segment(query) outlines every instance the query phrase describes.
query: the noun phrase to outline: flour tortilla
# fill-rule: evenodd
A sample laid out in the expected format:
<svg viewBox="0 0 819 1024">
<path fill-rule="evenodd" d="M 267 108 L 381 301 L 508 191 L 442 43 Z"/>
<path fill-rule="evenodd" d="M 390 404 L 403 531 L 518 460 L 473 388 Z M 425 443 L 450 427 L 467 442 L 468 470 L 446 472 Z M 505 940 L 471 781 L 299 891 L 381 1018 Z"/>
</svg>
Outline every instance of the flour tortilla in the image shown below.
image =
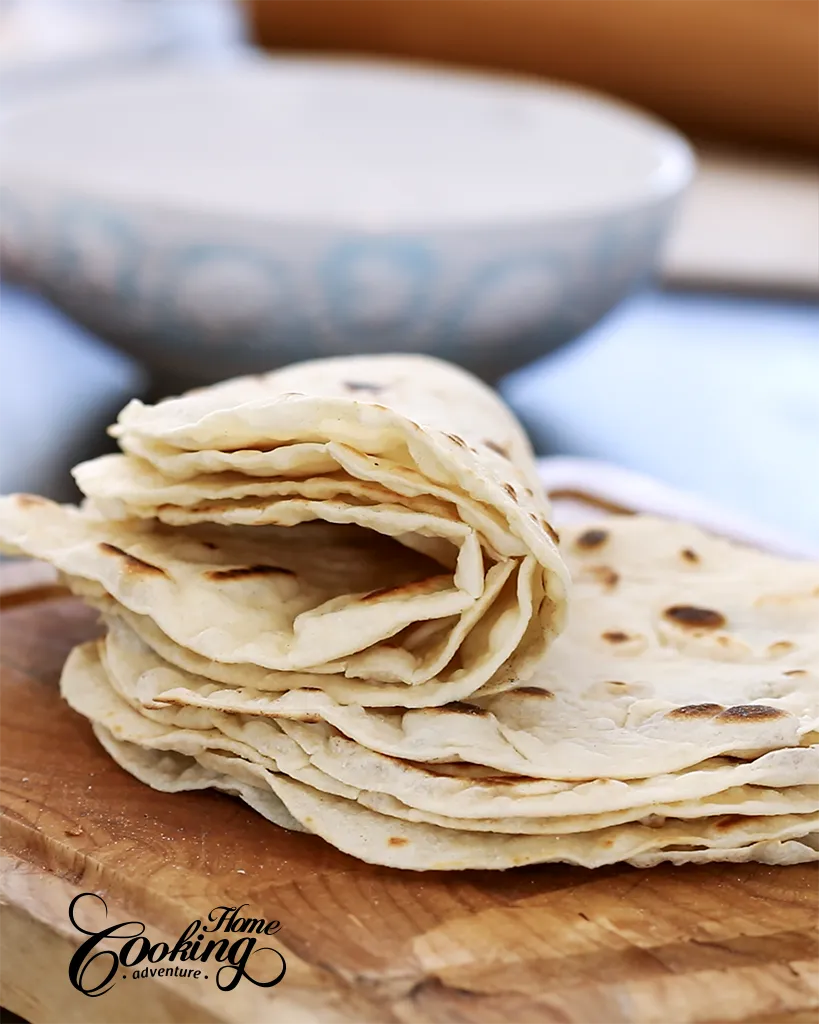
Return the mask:
<svg viewBox="0 0 819 1024">
<path fill-rule="evenodd" d="M 162 719 L 194 727 L 214 727 L 274 760 L 280 756 L 282 730 L 303 749 L 313 765 L 323 773 L 356 790 L 387 794 L 423 812 L 469 818 L 548 817 L 609 812 L 658 803 L 702 799 L 745 784 L 780 788 L 810 785 L 819 782 L 819 748 L 797 747 L 776 750 L 745 763 L 719 757 L 677 774 L 661 774 L 628 783 L 603 778 L 571 784 L 550 779 L 530 779 L 491 771 L 476 764 L 425 764 L 388 757 L 352 741 L 320 719 L 306 723 L 295 720 L 219 713 L 208 709 L 206 700 L 198 707 L 170 704 L 158 698 L 182 679 L 192 686 L 194 681 L 163 661 L 116 616 L 107 619 L 109 627 L 104 646 L 106 666 L 115 688 L 135 707 L 150 715 L 181 715 Z M 597 750 L 613 739 L 611 724 L 596 717 L 597 734 L 589 730 L 587 743 Z M 190 714 L 206 716 L 202 720 L 182 718 Z"/>
<path fill-rule="evenodd" d="M 580 732 L 596 706 L 602 722 L 628 714 L 633 727 L 658 712 L 715 703 L 727 708 L 761 704 L 784 713 L 778 720 L 742 719 L 742 737 L 761 733 L 761 745 L 809 744 L 819 716 L 819 570 L 815 564 L 782 560 L 715 538 L 687 524 L 634 516 L 564 530 L 563 554 L 575 578 L 571 622 L 530 681 L 554 694 L 554 701 L 526 692 L 495 702 L 517 732 L 534 728 L 544 741 Z M 423 707 L 463 699 L 463 680 L 444 679 L 412 689 L 412 698 L 401 696 L 408 688 L 302 676 L 288 677 L 289 689 L 321 687 L 333 701 L 326 708 L 311 697 L 292 696 L 269 712 L 296 717 L 326 714 L 330 722 L 365 745 L 381 749 L 372 734 L 382 722 L 376 717 L 368 721 L 356 712 L 334 712 L 333 702 L 342 705 Z M 233 712 L 265 713 L 253 690 L 272 691 L 284 678 L 257 667 L 210 661 L 169 640 L 149 618 L 118 608 L 118 612 L 147 644 L 173 665 L 228 688 L 210 693 L 210 706 Z M 420 748 L 385 746 L 383 751 L 414 760 L 443 759 L 430 752 L 435 743 L 434 717 L 419 712 L 405 723 L 414 728 L 422 720 L 428 741 Z M 485 761 L 499 769 L 538 774 L 529 762 L 540 757 L 536 736 L 517 743 L 507 759 Z M 685 606 L 719 612 L 727 621 L 718 628 L 691 627 L 668 618 L 665 609 Z M 675 715 L 675 735 L 681 736 L 719 714 L 719 707 Z M 487 754 L 500 742 L 490 720 L 468 727 Z M 503 671 L 472 697 L 486 696 L 510 686 Z M 439 728 L 447 733 L 458 720 L 446 708 Z M 460 749 L 442 756 L 472 760 L 470 750 Z M 578 542 L 589 534 L 606 539 L 589 547 Z M 625 638 L 615 644 L 605 637 L 613 634 Z"/>
<path fill-rule="evenodd" d="M 266 819 L 281 827 L 295 831 L 306 831 L 302 825 L 290 815 L 279 798 L 271 790 L 249 785 L 224 773 L 205 768 L 192 757 L 167 751 L 144 748 L 124 740 L 117 740 L 105 726 L 93 724 L 93 731 L 100 744 L 117 764 L 145 784 L 158 791 L 174 793 L 212 788 L 237 796 Z"/>
<path fill-rule="evenodd" d="M 785 748 L 806 750 L 816 743 L 819 724 L 819 567 L 749 552 L 687 526 L 640 517 L 623 517 L 587 528 L 564 529 L 563 553 L 576 579 L 568 625 L 527 685 L 461 704 L 411 710 L 363 708 L 305 688 L 277 696 L 245 687 L 230 687 L 181 673 L 178 686 L 153 694 L 155 702 L 204 707 L 228 713 L 287 721 L 322 721 L 363 748 L 407 761 L 428 764 L 465 762 L 548 780 L 635 779 L 682 771 L 710 758 L 728 755 L 751 761 L 764 753 Z M 679 621 L 668 610 L 684 612 Z"/>
<path fill-rule="evenodd" d="M 558 859 L 592 867 L 671 847 L 690 846 L 707 849 L 716 860 L 722 848 L 732 851 L 754 842 L 799 839 L 817 828 L 819 817 L 815 813 L 712 817 L 693 822 L 669 820 L 657 827 L 635 824 L 608 827 L 570 835 L 542 836 L 465 832 L 452 828 L 403 820 L 363 808 L 357 801 L 318 791 L 255 762 L 244 760 L 227 746 L 219 753 L 219 742 L 204 744 L 204 736 L 195 734 L 190 741 L 184 730 L 166 730 L 135 713 L 108 687 L 96 644 L 87 644 L 73 651 L 63 672 L 62 689 L 70 703 L 78 702 L 85 713 L 120 742 L 177 743 L 177 752 L 192 755 L 205 768 L 224 773 L 244 786 L 269 788 L 303 827 L 315 831 L 342 849 L 373 862 L 416 869 L 487 867 L 499 868 Z M 158 733 L 164 733 L 167 740 L 158 740 Z M 144 759 L 140 770 L 146 778 Z"/>
<path fill-rule="evenodd" d="M 204 768 L 192 758 L 149 750 L 115 738 L 103 726 L 93 725 L 95 735 L 114 761 L 142 781 L 156 789 L 172 792 L 206 787 L 202 783 L 238 796 L 261 815 L 276 824 L 292 830 L 307 831 L 302 824 L 292 817 L 278 798 L 269 790 L 243 783 L 222 772 Z M 719 851 L 718 861 L 736 863 L 757 862 L 773 865 L 781 865 L 807 862 L 817 860 L 815 834 L 796 840 L 763 840 L 733 849 L 722 847 Z M 714 862 L 714 850 L 689 848 L 684 850 L 667 849 L 633 856 L 628 863 L 638 867 L 649 867 L 665 862 L 677 864 Z"/>
<path fill-rule="evenodd" d="M 515 651 L 539 625 L 532 611 L 543 603 L 532 556 L 491 566 L 476 598 L 469 597 L 430 559 L 378 534 L 352 526 L 318 522 L 289 527 L 226 528 L 207 524 L 178 530 L 153 521 L 107 521 L 40 499 L 18 496 L 0 499 L 0 533 L 6 545 L 51 562 L 64 574 L 89 580 L 133 613 L 150 617 L 171 640 L 208 660 L 260 666 L 267 670 L 321 673 L 408 685 L 424 682 L 448 684 L 438 702 L 475 692 L 490 680 L 492 689 L 511 684 Z"/>
<path fill-rule="evenodd" d="M 413 622 L 452 617 L 435 640 L 408 653 L 401 644 L 366 652 L 386 635 L 368 636 L 366 626 L 376 616 L 369 607 L 355 629 L 365 646 L 357 652 L 357 678 L 419 685 L 436 678 L 457 655 L 466 633 L 492 610 L 504 620 L 492 640 L 505 639 L 508 660 L 518 677 L 529 672 L 563 624 L 568 578 L 557 550 L 548 507 L 525 434 L 495 394 L 465 372 L 433 359 L 415 356 L 376 356 L 312 361 L 259 377 L 243 378 L 148 407 L 132 401 L 112 429 L 126 454 L 79 465 L 74 473 L 88 500 L 88 515 L 158 519 L 175 527 L 214 522 L 226 526 L 292 526 L 314 520 L 357 525 L 371 534 L 385 534 L 438 563 L 435 595 L 403 591 L 381 599 L 395 618 L 400 604 L 408 621 L 387 635 L 393 636 Z M 517 579 L 498 600 L 475 612 L 491 574 Z M 312 667 L 301 661 L 284 665 L 254 658 L 227 658 L 196 650 L 218 660 L 250 662 L 285 671 Z M 472 661 L 473 693 L 497 671 L 497 664 L 478 666 Z M 485 645 L 489 627 L 479 632 L 474 647 Z M 350 631 L 329 625 L 329 636 Z M 472 624 L 465 630 L 461 620 L 472 615 Z M 343 656 L 332 652 L 325 661 Z"/>
<path fill-rule="evenodd" d="M 282 730 L 271 736 L 265 751 L 259 751 L 247 744 L 241 736 L 220 730 L 220 714 L 192 709 L 147 709 L 140 705 L 125 680 L 121 655 L 113 652 L 109 639 L 79 648 L 61 681 L 62 694 L 72 708 L 92 721 L 105 726 L 115 736 L 151 749 L 177 752 L 192 756 L 211 749 L 259 764 L 274 771 L 282 771 L 296 779 L 323 791 L 355 799 L 357 791 L 316 768 L 299 745 Z"/>
<path fill-rule="evenodd" d="M 503 642 L 495 642 L 490 650 L 477 648 L 484 636 L 496 637 L 511 616 L 508 607 L 504 610 L 503 590 L 515 585 L 521 587 L 520 576 L 516 583 L 502 573 L 489 573 L 483 597 L 462 620 L 460 627 L 466 634 L 456 662 L 428 682 L 409 686 L 402 683 L 370 682 L 339 674 L 331 675 L 321 666 L 321 672 L 287 672 L 268 669 L 249 663 L 228 663 L 205 657 L 175 642 L 161 630 L 150 616 L 136 613 L 113 599 L 100 585 L 81 577 L 61 574 L 61 582 L 88 603 L 106 615 L 125 622 L 134 634 L 172 665 L 210 680 L 238 686 L 244 684 L 264 692 L 277 692 L 305 688 L 320 688 L 342 703 L 354 703 L 366 707 L 420 707 L 440 705 L 470 696 L 494 693 L 508 687 L 514 675 L 505 663 L 510 636 L 506 635 Z M 473 693 L 474 680 L 469 670 L 474 658 L 485 657 L 484 665 L 494 669 L 489 681 Z M 497 602 L 473 632 L 472 625 L 493 602 Z M 450 634 L 450 642 L 458 637 L 460 629 Z"/>
</svg>

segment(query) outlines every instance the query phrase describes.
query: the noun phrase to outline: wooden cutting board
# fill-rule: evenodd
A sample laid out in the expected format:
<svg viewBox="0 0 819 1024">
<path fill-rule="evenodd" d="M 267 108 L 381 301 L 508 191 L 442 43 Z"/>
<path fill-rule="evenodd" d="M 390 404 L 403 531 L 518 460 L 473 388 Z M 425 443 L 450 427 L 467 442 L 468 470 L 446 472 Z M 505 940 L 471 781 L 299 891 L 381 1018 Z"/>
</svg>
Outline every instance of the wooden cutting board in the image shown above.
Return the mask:
<svg viewBox="0 0 819 1024">
<path fill-rule="evenodd" d="M 809 867 L 715 866 L 588 870 L 548 866 L 500 872 L 406 873 L 362 864 L 313 837 L 281 831 L 225 795 L 206 793 L 170 795 L 151 791 L 114 765 L 98 746 L 87 723 L 59 700 L 58 674 L 70 647 L 96 633 L 95 616 L 73 598 L 32 578 L 32 586 L 7 596 L 2 622 L 2 731 L 1 742 L 2 886 L 2 1005 L 33 1022 L 282 1022 L 544 1022 L 617 1024 L 621 1022 L 813 1022 L 817 1020 L 817 876 Z M 284 980 L 268 991 L 243 980 L 233 992 L 218 992 L 213 979 L 121 978 L 100 998 L 86 997 L 68 984 L 68 962 L 83 937 L 68 923 L 69 902 L 81 892 L 98 892 L 108 903 L 108 922 L 142 921 L 152 942 L 175 937 L 215 906 L 249 904 L 248 913 L 282 922 L 274 943 L 288 964 Z"/>
</svg>

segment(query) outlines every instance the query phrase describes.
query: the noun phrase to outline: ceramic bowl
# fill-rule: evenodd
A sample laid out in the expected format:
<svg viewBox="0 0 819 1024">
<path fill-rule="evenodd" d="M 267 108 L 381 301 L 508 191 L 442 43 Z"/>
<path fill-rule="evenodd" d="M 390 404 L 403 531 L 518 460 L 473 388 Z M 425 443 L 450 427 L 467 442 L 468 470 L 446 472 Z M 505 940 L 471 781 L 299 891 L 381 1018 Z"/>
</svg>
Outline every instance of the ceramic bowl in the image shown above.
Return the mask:
<svg viewBox="0 0 819 1024">
<path fill-rule="evenodd" d="M 0 237 L 6 270 L 39 290 L 86 327 L 135 356 L 154 371 L 192 385 L 316 356 L 383 351 L 422 351 L 451 359 L 491 381 L 576 337 L 650 277 L 673 210 L 692 173 L 692 154 L 679 134 L 631 109 L 584 91 L 529 81 L 359 61 L 248 58 L 223 67 L 174 65 L 74 87 L 6 118 Z"/>
<path fill-rule="evenodd" d="M 241 8 L 229 0 L 198 0 L 193 4 L 182 1 L 133 3 L 128 0 L 107 0 L 103 3 L 72 0 L 0 0 L 0 93 L 4 107 L 23 104 L 33 97 L 64 88 L 68 83 L 120 73 L 127 67 L 137 68 L 152 62 L 185 55 L 201 61 L 228 58 L 234 49 L 240 47 L 245 34 Z"/>
</svg>

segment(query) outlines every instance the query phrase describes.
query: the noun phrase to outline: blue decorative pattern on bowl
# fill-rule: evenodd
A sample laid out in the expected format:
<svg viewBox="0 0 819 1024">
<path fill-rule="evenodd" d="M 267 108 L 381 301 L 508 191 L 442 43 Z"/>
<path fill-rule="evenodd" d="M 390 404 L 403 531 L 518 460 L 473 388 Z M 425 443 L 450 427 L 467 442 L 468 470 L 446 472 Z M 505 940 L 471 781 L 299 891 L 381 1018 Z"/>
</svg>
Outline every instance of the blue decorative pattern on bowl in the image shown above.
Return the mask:
<svg viewBox="0 0 819 1024">
<path fill-rule="evenodd" d="M 0 248 L 14 275 L 41 291 L 86 327 L 137 357 L 154 372 L 190 385 L 327 354 L 422 350 L 455 361 L 491 381 L 576 337 L 647 280 L 654 269 L 672 212 L 692 173 L 692 159 L 684 141 L 664 127 L 607 101 L 555 87 L 520 85 L 486 78 L 297 60 L 223 69 L 219 72 L 173 70 L 128 80 L 115 104 L 117 85 L 12 120 L 0 210 Z M 292 160 L 295 203 L 300 175 L 323 203 L 325 181 L 330 206 L 290 208 L 288 199 L 242 187 L 241 180 L 265 184 L 252 155 L 261 136 L 239 126 L 218 154 L 235 176 L 235 190 L 210 203 L 201 198 L 219 177 L 190 155 L 199 146 L 208 155 L 249 103 L 259 119 L 290 95 L 305 105 L 318 99 L 306 129 L 297 116 L 281 128 L 294 133 L 273 150 L 289 167 L 287 145 L 320 138 L 317 118 L 333 139 L 328 163 Z M 424 133 L 442 109 L 443 124 L 463 110 L 487 135 L 472 140 L 488 162 L 499 150 L 510 180 L 486 170 L 482 193 L 449 165 L 427 174 L 438 150 Z M 388 146 L 358 123 L 369 115 L 362 99 L 391 92 L 409 115 L 395 118 Z M 371 150 L 360 171 L 374 183 L 374 194 L 336 187 L 332 160 L 346 158 L 346 117 L 352 146 Z M 59 174 L 49 163 L 54 134 L 71 124 L 61 155 L 67 169 Z M 526 166 L 503 155 L 503 144 L 537 150 Z M 148 142 L 157 147 L 141 173 L 132 172 L 131 148 L 141 155 Z M 180 121 L 153 142 L 154 122 L 166 114 Z M 448 160 L 457 160 L 461 136 L 447 128 Z M 166 183 L 150 170 L 172 149 Z M 176 164 L 191 160 L 190 175 L 174 177 Z M 570 132 L 588 121 L 580 148 Z M 109 163 L 89 157 L 81 146 L 97 148 Z M 435 200 L 426 216 L 422 201 L 429 192 Z M 417 153 L 401 133 L 418 136 Z M 322 112 L 331 100 L 338 105 L 335 114 Z M 330 216 L 332 202 L 348 212 Z"/>
</svg>

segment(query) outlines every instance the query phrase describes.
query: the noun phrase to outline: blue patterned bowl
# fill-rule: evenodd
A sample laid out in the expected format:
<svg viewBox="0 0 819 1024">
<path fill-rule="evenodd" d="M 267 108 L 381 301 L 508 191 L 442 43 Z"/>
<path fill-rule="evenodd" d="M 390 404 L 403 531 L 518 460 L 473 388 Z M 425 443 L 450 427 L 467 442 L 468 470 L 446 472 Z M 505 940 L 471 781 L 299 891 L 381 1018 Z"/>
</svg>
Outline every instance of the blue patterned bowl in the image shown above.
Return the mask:
<svg viewBox="0 0 819 1024">
<path fill-rule="evenodd" d="M 201 383 L 313 356 L 384 351 L 424 351 L 448 358 L 492 380 L 573 339 L 647 279 L 655 265 L 671 214 L 693 171 L 690 149 L 676 133 L 631 109 L 579 90 L 525 81 L 368 62 L 249 58 L 225 67 L 170 66 L 73 88 L 7 119 L 0 238 L 6 270 L 38 289 L 85 326 L 181 384 Z"/>
</svg>

